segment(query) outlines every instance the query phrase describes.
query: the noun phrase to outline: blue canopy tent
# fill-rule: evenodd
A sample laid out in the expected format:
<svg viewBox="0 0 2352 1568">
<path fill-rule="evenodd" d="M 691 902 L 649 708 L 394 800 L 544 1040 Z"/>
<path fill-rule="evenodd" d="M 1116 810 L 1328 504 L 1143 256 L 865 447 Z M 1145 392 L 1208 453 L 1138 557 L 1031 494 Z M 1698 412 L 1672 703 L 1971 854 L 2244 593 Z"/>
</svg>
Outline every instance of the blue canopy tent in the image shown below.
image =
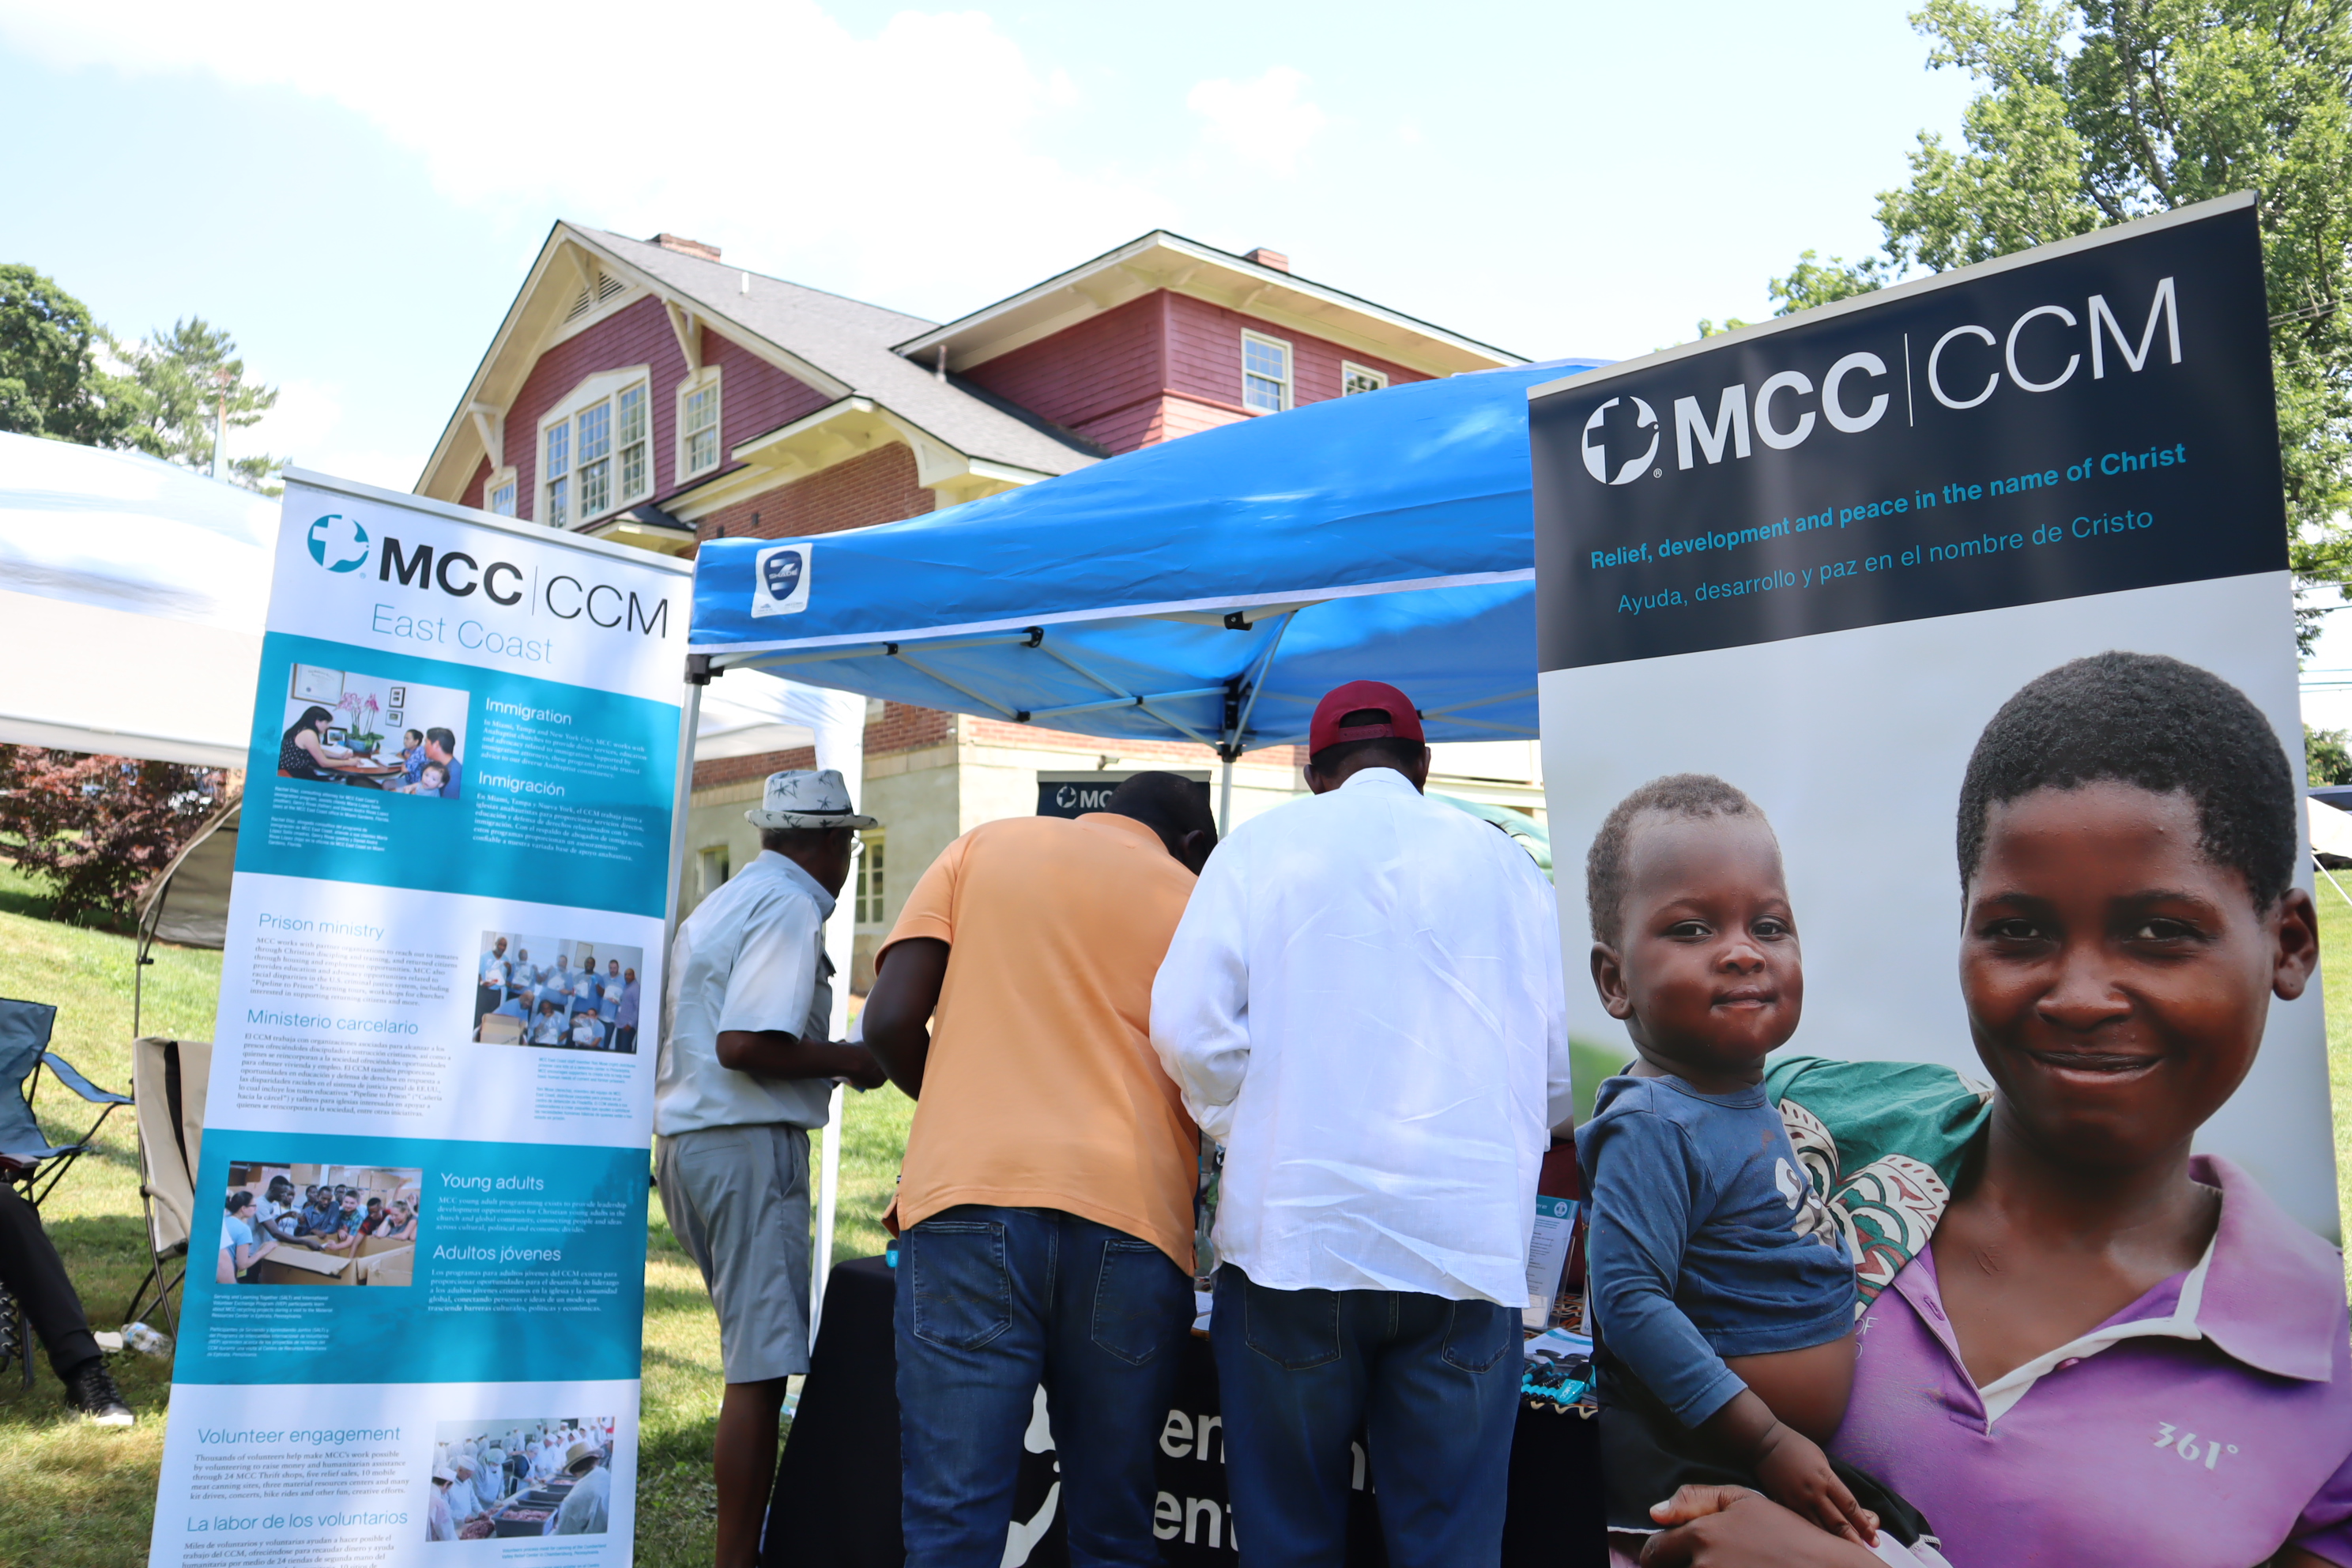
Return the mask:
<svg viewBox="0 0 2352 1568">
<path fill-rule="evenodd" d="M 689 649 L 691 679 L 751 668 L 895 700 L 1116 739 L 1191 740 L 1214 749 L 1227 764 L 1249 749 L 1303 742 L 1314 701 L 1346 679 L 1384 679 L 1414 696 L 1432 741 L 1490 740 L 1536 735 L 1536 643 L 1527 389 L 1604 362 L 1570 360 L 1415 383 L 1221 427 L 930 516 L 810 540 L 714 540 L 699 552 Z"/>
</svg>

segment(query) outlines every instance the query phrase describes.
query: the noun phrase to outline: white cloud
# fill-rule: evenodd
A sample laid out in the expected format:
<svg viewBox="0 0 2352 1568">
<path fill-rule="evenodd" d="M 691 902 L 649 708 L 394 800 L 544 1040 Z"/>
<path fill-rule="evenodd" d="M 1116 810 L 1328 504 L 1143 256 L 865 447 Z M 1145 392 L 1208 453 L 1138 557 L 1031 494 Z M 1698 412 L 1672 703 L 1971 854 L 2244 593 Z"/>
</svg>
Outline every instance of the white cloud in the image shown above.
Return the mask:
<svg viewBox="0 0 2352 1568">
<path fill-rule="evenodd" d="M 1300 71 L 1286 66 L 1275 66 L 1252 81 L 1239 82 L 1221 78 L 1200 81 L 1188 93 L 1187 107 L 1203 119 L 1202 140 L 1226 150 L 1244 163 L 1286 178 L 1296 174 L 1301 153 L 1331 122 L 1322 108 L 1301 96 L 1307 80 Z"/>
<path fill-rule="evenodd" d="M 635 235 L 667 229 L 723 245 L 730 261 L 856 289 L 886 302 L 963 308 L 995 286 L 1008 290 L 1178 216 L 1160 194 L 1123 175 L 1076 170 L 1038 150 L 1049 118 L 1076 106 L 1081 93 L 1063 69 L 1036 65 L 982 13 L 899 13 L 869 37 L 856 35 L 810 0 L 719 0 L 664 22 L 614 0 L 583 0 L 557 10 L 488 0 L 421 0 L 393 14 L 272 0 L 206 9 L 165 0 L 64 7 L 38 0 L 0 0 L 0 37 L 54 64 L 151 75 L 199 72 L 241 86 L 289 89 L 349 109 L 422 159 L 445 195 L 478 207 L 536 207 Z M 954 301 L 907 299 L 942 281 L 935 252 L 944 238 L 963 253 L 962 292 Z"/>
</svg>

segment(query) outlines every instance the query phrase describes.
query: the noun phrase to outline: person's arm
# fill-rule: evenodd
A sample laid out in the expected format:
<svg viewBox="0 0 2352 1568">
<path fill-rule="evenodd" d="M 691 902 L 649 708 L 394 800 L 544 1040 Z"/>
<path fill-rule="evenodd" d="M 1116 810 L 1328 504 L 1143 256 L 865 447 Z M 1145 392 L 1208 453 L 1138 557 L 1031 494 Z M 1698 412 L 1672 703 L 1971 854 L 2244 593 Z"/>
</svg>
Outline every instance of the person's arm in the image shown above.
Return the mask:
<svg viewBox="0 0 2352 1568">
<path fill-rule="evenodd" d="M 887 1078 L 880 1063 L 863 1047 L 847 1042 L 810 1041 L 784 1031 L 721 1031 L 717 1037 L 717 1056 L 723 1067 L 761 1077 L 793 1079 L 844 1078 L 865 1089 L 879 1087 Z"/>
<path fill-rule="evenodd" d="M 850 1043 L 805 1038 L 793 1030 L 775 1026 L 788 1021 L 797 1026 L 807 1018 L 815 986 L 814 955 L 821 924 L 815 907 L 805 899 L 780 897 L 749 912 L 716 1032 L 716 1057 L 722 1068 L 782 1080 L 845 1078 L 862 1088 L 878 1087 L 886 1079 L 880 1066 L 864 1047 Z"/>
<path fill-rule="evenodd" d="M 1588 1290 L 1608 1349 L 1689 1428 L 1703 1432 L 1752 1468 L 1768 1494 L 1828 1531 L 1846 1534 L 1858 1545 L 1874 1538 L 1876 1521 L 1859 1507 L 1816 1443 L 1781 1422 L 1715 1352 L 1674 1300 L 1694 1215 L 1711 1200 L 1698 1189 L 1703 1164 L 1685 1148 L 1685 1131 L 1663 1117 L 1634 1110 L 1605 1118 L 1589 1129 L 1584 1152 L 1593 1202 L 1587 1243 Z"/>
<path fill-rule="evenodd" d="M 897 1085 L 911 1099 L 919 1099 L 930 1043 L 928 1025 L 937 1007 L 950 952 L 950 943 L 937 939 L 918 937 L 893 942 L 878 954 L 877 977 L 861 1015 L 863 1040 Z"/>
<path fill-rule="evenodd" d="M 1521 878 L 1531 905 L 1528 918 L 1537 932 L 1545 1020 L 1548 1124 L 1557 1139 L 1573 1138 L 1576 1105 L 1571 1053 L 1566 1013 L 1557 899 L 1552 884 L 1545 880 L 1530 858 L 1512 839 L 1507 851 L 1518 863 L 1515 869 Z"/>
<path fill-rule="evenodd" d="M 1222 1142 L 1230 1139 L 1235 1104 L 1245 1079 L 1251 1050 L 1248 1023 L 1247 868 L 1234 844 L 1229 842 L 1209 859 L 1193 890 L 1152 985 L 1151 1042 L 1165 1071 L 1179 1088 L 1186 1110 L 1204 1133 Z"/>
</svg>

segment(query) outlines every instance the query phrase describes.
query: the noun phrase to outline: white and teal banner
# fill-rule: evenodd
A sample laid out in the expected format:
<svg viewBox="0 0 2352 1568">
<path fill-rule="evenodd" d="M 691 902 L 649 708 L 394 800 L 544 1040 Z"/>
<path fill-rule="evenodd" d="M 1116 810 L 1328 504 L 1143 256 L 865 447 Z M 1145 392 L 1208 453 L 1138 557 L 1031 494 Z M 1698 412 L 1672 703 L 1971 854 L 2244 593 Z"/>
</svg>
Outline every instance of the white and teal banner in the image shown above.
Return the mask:
<svg viewBox="0 0 2352 1568">
<path fill-rule="evenodd" d="M 632 1560 L 649 1138 L 691 573 L 686 563 L 298 471 L 288 482 L 263 648 L 194 1205 L 189 1267 L 151 1560 L 159 1568 L 264 1563 L 431 1567 L 497 1560 L 624 1565 Z"/>
</svg>

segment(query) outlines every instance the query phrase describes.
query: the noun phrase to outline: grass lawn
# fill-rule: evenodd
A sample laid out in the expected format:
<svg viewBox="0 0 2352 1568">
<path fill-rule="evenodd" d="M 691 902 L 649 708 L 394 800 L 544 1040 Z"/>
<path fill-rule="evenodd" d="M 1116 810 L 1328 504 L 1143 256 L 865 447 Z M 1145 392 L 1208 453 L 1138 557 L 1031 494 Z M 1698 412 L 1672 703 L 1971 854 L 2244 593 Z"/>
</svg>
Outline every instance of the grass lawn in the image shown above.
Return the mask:
<svg viewBox="0 0 2352 1568">
<path fill-rule="evenodd" d="M 114 1359 L 115 1371 L 142 1420 L 129 1433 L 84 1427 L 68 1416 L 44 1362 L 29 1395 L 13 1370 L 0 1383 L 0 1568 L 115 1568 L 144 1562 L 170 1380 L 166 1363 L 131 1354 Z M 636 1562 L 663 1568 L 690 1568 L 710 1561 L 713 1498 L 708 1467 L 721 1385 L 716 1323 L 698 1275 L 671 1236 L 656 1194 L 650 1205 Z M 0 994 L 59 1004 L 56 1047 L 102 1086 L 129 1088 L 131 943 L 126 936 L 54 924 L 22 879 L 0 866 Z M 47 1205 L 50 1228 L 98 1328 L 111 1328 L 146 1267 L 132 1123 L 120 1112 Z M 874 1255 L 884 1244 L 879 1220 L 891 1191 L 913 1106 L 894 1089 L 848 1098 L 835 1259 Z M 2352 1170 L 2352 906 L 2323 881 L 2320 895 L 2340 1188 Z M 160 947 L 147 980 L 146 1030 L 204 1039 L 211 1036 L 220 955 Z M 44 1117 L 54 1142 L 82 1131 L 68 1116 Z"/>
</svg>

